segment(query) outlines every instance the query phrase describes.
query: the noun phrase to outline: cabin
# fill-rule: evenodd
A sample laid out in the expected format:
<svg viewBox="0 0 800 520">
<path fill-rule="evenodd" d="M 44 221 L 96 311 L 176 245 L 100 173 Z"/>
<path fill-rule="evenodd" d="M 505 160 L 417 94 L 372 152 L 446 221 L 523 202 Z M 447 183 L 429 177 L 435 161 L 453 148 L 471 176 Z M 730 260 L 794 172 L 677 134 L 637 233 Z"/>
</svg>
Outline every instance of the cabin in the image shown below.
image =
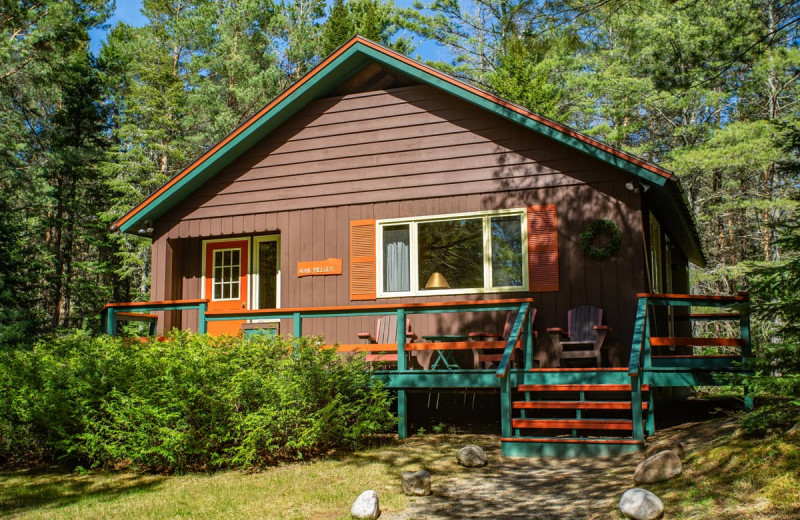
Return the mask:
<svg viewBox="0 0 800 520">
<path fill-rule="evenodd" d="M 611 455 L 640 449 L 654 426 L 654 395 L 661 389 L 715 383 L 718 371 L 737 370 L 736 362 L 749 355 L 747 296 L 690 296 L 688 264 L 705 265 L 702 247 L 678 178 L 664 169 L 499 98 L 363 38 L 355 37 L 114 224 L 115 230 L 152 237 L 151 302 L 112 302 L 103 309 L 104 330 L 114 335 L 119 321 L 146 321 L 155 335 L 176 327 L 209 334 L 315 335 L 343 353 L 364 351 L 377 376 L 397 392 L 400 437 L 407 436 L 415 413 L 430 407 L 447 390 L 463 396 L 464 407 L 478 395 L 487 403 L 484 415 L 499 418 L 504 455 Z M 697 337 L 698 324 L 717 323 L 723 337 Z"/>
</svg>

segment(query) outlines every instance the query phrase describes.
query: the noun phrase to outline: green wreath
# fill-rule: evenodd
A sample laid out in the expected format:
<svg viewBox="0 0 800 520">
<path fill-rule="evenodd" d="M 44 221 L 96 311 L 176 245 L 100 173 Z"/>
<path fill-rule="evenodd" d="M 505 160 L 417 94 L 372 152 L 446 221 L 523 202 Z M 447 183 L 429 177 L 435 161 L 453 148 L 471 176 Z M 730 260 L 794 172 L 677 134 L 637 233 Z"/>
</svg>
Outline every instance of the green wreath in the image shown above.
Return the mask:
<svg viewBox="0 0 800 520">
<path fill-rule="evenodd" d="M 587 256 L 601 260 L 607 259 L 614 255 L 618 252 L 621 245 L 622 235 L 620 228 L 612 221 L 605 219 L 598 219 L 590 223 L 585 232 L 581 234 L 581 243 L 582 249 Z M 596 239 L 599 235 L 607 235 L 608 239 L 607 243 L 602 247 L 598 247 L 594 245 Z"/>
</svg>

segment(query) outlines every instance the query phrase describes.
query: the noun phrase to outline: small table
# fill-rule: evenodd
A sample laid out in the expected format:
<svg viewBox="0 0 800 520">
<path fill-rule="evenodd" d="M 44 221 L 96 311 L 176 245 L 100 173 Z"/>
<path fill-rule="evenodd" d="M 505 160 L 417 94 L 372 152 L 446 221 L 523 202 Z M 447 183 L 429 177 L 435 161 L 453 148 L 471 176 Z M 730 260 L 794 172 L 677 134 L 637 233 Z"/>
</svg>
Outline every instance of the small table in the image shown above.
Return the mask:
<svg viewBox="0 0 800 520">
<path fill-rule="evenodd" d="M 441 364 L 447 369 L 451 370 L 460 368 L 459 364 L 454 358 L 451 350 L 445 349 L 438 349 L 434 351 L 438 356 L 429 368 L 433 370 L 438 369 Z M 468 341 L 470 337 L 462 335 L 431 335 L 427 336 L 423 336 L 423 339 L 430 342 L 453 342 Z"/>
</svg>

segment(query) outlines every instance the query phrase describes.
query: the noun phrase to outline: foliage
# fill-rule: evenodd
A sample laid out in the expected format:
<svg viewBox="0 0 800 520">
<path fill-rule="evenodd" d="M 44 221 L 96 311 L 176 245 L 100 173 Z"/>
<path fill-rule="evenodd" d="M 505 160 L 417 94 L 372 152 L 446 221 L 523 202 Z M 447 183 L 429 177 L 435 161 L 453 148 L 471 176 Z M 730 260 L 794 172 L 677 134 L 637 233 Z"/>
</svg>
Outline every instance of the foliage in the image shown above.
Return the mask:
<svg viewBox="0 0 800 520">
<path fill-rule="evenodd" d="M 790 213 L 777 227 L 778 238 L 776 245 L 782 253 L 782 258 L 775 262 L 763 262 L 755 264 L 748 273 L 751 278 L 756 315 L 763 327 L 761 333 L 756 338 L 757 355 L 752 365 L 753 375 L 744 380 L 752 391 L 767 400 L 765 404 L 743 419 L 743 427 L 751 433 L 762 434 L 775 427 L 786 428 L 800 422 L 800 222 L 796 211 Z M 797 178 L 800 173 L 800 124 L 786 125 L 781 135 L 786 148 L 792 159 L 778 165 L 785 176 Z"/>
<path fill-rule="evenodd" d="M 315 338 L 303 338 L 295 348 L 290 341 L 265 336 L 213 338 L 176 332 L 165 341 L 93 338 L 77 333 L 38 344 L 30 351 L 8 350 L 0 358 L 0 389 L 5 397 L 0 405 L 0 456 L 4 461 L 53 460 L 95 467 L 121 467 L 164 472 L 262 466 L 285 460 L 305 459 L 336 449 L 351 449 L 361 444 L 367 437 L 392 425 L 389 395 L 370 375 L 361 359 L 342 359 L 334 350 L 319 348 Z"/>
</svg>

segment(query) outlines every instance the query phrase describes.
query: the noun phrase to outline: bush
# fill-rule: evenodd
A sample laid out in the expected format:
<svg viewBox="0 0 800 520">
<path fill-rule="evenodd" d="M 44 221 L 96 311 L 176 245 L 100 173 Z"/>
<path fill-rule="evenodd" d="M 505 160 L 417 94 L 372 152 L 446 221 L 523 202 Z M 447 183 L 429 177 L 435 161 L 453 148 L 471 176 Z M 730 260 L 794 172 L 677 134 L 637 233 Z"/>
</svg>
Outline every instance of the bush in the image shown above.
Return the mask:
<svg viewBox="0 0 800 520">
<path fill-rule="evenodd" d="M 8 351 L 0 354 L 0 390 L 5 397 L 0 405 L 0 459 L 10 462 L 38 459 L 109 468 L 128 468 L 161 472 L 239 468 L 267 465 L 284 460 L 304 459 L 335 449 L 352 449 L 364 442 L 366 438 L 393 425 L 388 392 L 376 381 L 371 379 L 362 359 L 343 359 L 333 350 L 317 348 L 315 338 L 302 338 L 297 346 L 283 339 L 260 336 L 249 338 L 200 336 L 178 331 L 163 341 L 142 342 L 106 337 L 93 338 L 80 333 L 36 345 L 31 351 Z"/>
</svg>

